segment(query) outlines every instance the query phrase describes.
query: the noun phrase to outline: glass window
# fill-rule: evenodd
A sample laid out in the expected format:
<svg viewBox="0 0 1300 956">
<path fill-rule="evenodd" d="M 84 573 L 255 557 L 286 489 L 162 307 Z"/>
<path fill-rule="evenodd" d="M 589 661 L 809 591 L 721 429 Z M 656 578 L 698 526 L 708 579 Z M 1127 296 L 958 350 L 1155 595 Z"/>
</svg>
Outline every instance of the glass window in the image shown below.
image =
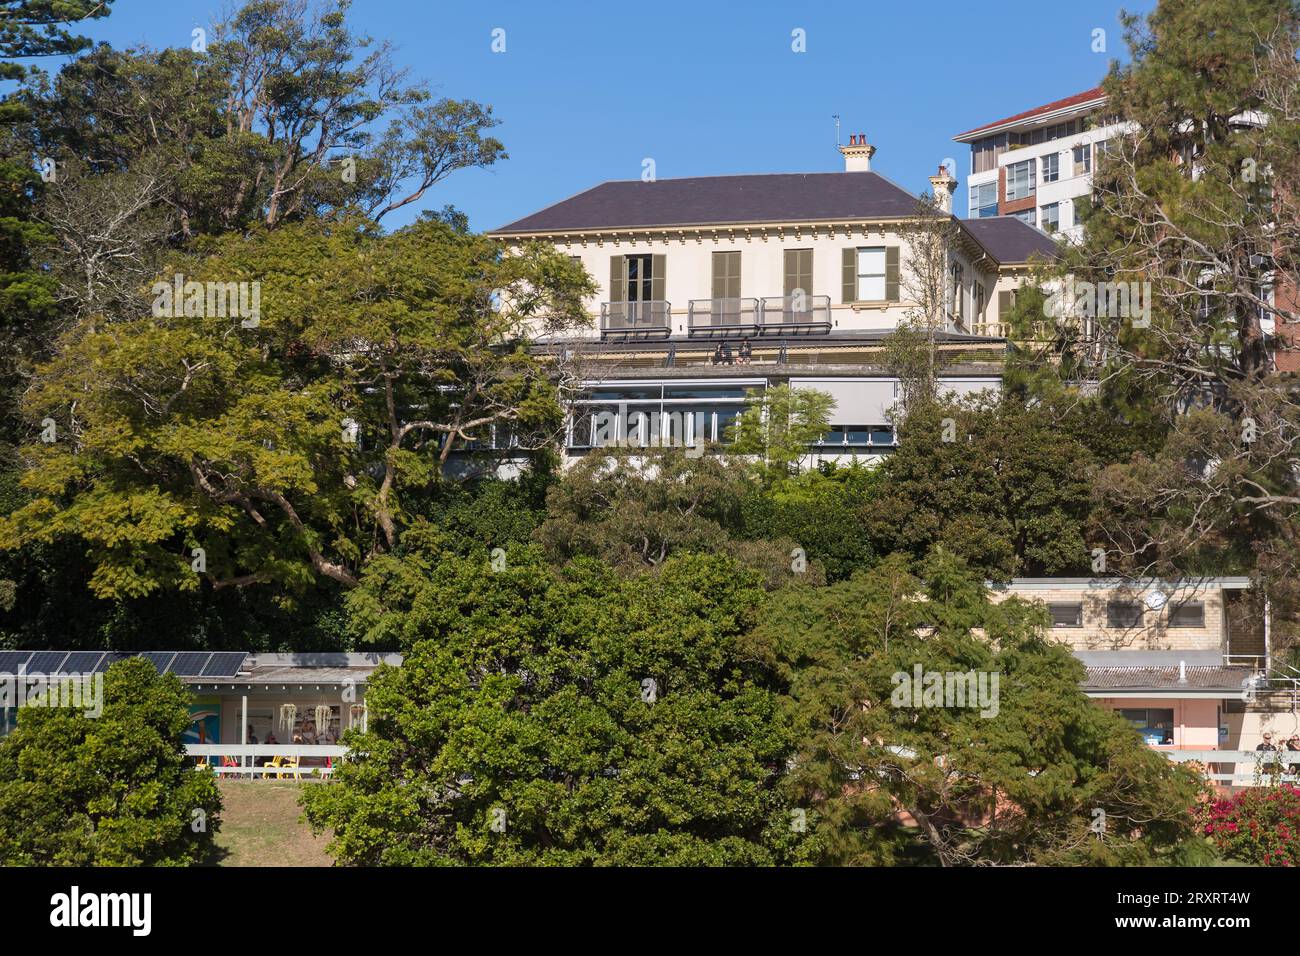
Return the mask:
<svg viewBox="0 0 1300 956">
<path fill-rule="evenodd" d="M 998 212 L 997 182 L 991 182 L 970 187 L 969 210 L 971 218 L 984 218 L 996 216 Z"/>
<path fill-rule="evenodd" d="M 1035 194 L 1036 190 L 1036 162 L 1032 159 L 1009 165 L 1006 174 L 1006 196 L 1008 201 L 1012 201 L 1026 198 Z"/>
<path fill-rule="evenodd" d="M 1148 745 L 1162 745 L 1167 746 L 1173 744 L 1173 710 L 1157 708 L 1120 709 L 1119 714 L 1137 729 L 1139 733 Z"/>
<path fill-rule="evenodd" d="M 1169 626 L 1180 628 L 1203 628 L 1205 624 L 1205 614 L 1203 602 L 1187 602 L 1170 607 L 1169 616 Z"/>
<path fill-rule="evenodd" d="M 630 255 L 625 258 L 627 273 L 628 302 L 650 301 L 652 296 L 652 269 L 653 257 L 649 255 Z"/>
<path fill-rule="evenodd" d="M 1073 628 L 1082 627 L 1082 603 L 1078 602 L 1071 603 L 1049 603 L 1048 607 L 1053 628 Z"/>
<path fill-rule="evenodd" d="M 893 430 L 887 426 L 874 426 L 870 433 L 871 443 L 874 446 L 894 446 L 896 442 Z"/>
<path fill-rule="evenodd" d="M 1032 226 L 1036 225 L 1036 210 L 1032 208 L 1013 213 L 1013 217 L 1018 219 Z"/>
<path fill-rule="evenodd" d="M 1110 601 L 1107 605 L 1107 626 L 1113 628 L 1125 628 L 1137 626 L 1142 623 L 1144 608 L 1142 604 L 1133 602 Z"/>
<path fill-rule="evenodd" d="M 858 287 L 857 301 L 869 302 L 882 301 L 886 298 L 886 254 L 884 246 L 857 249 L 858 269 L 857 275 Z"/>
<path fill-rule="evenodd" d="M 746 397 L 746 391 L 745 387 L 720 386 L 664 386 L 664 399 L 709 398 L 738 398 L 742 399 Z"/>
<path fill-rule="evenodd" d="M 1059 203 L 1052 203 L 1041 207 L 1040 214 L 1041 227 L 1045 232 L 1052 233 L 1056 232 L 1059 228 Z"/>
<path fill-rule="evenodd" d="M 1073 172 L 1075 176 L 1083 175 L 1091 172 L 1091 146 L 1087 144 L 1073 146 Z"/>
<path fill-rule="evenodd" d="M 1059 153 L 1052 153 L 1041 157 L 1042 169 L 1042 182 L 1047 183 L 1055 182 L 1059 180 Z"/>
</svg>

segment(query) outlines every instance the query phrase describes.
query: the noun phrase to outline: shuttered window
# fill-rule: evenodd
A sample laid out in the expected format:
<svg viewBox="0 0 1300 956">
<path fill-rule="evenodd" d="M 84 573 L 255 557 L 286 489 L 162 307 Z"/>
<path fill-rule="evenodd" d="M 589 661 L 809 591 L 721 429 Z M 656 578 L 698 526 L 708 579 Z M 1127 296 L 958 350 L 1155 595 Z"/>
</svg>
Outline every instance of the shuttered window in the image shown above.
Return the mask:
<svg viewBox="0 0 1300 956">
<path fill-rule="evenodd" d="M 813 295 L 813 249 L 786 249 L 784 253 L 784 296 L 791 296 L 799 289 L 807 296 Z"/>
<path fill-rule="evenodd" d="M 876 247 L 845 247 L 842 251 L 842 301 L 846 303 L 855 302 L 899 301 L 899 246 L 880 246 Z"/>
<path fill-rule="evenodd" d="M 1053 628 L 1076 628 L 1082 626 L 1082 605 L 1079 601 L 1070 603 L 1049 603 L 1048 607 Z"/>
<path fill-rule="evenodd" d="M 735 299 L 741 296 L 740 265 L 741 252 L 736 251 L 714 252 L 712 256 L 712 296 L 716 299 Z"/>
<path fill-rule="evenodd" d="M 1205 626 L 1205 614 L 1203 602 L 1187 602 L 1170 607 L 1169 618 L 1169 626 L 1181 628 L 1201 628 Z"/>
<path fill-rule="evenodd" d="M 608 294 L 610 302 L 622 302 L 627 301 L 627 266 L 625 257 L 621 255 L 615 255 L 610 257 L 610 280 Z"/>
<path fill-rule="evenodd" d="M 885 300 L 891 302 L 900 301 L 899 282 L 900 267 L 899 260 L 899 246 L 888 246 L 886 250 L 886 269 Z"/>
<path fill-rule="evenodd" d="M 662 254 L 657 254 L 650 257 L 652 263 L 651 268 L 651 293 L 650 298 L 656 301 L 662 301 L 666 299 L 666 256 Z"/>
</svg>

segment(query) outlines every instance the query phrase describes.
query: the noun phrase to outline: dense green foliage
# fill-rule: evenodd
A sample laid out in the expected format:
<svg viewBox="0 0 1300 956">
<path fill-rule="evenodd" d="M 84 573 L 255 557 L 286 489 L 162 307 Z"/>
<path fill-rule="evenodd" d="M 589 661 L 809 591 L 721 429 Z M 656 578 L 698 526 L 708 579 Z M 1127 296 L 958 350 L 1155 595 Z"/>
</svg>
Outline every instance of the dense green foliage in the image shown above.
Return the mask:
<svg viewBox="0 0 1300 956">
<path fill-rule="evenodd" d="M 803 837 L 778 786 L 793 740 L 779 704 L 773 672 L 740 651 L 739 637 L 753 624 L 762 595 L 755 576 L 716 556 L 670 559 L 659 574 L 623 580 L 592 561 L 578 560 L 555 572 L 533 555 L 517 551 L 500 572 L 481 559 L 445 559 L 415 581 L 381 583 L 381 602 L 365 607 L 362 616 L 401 609 L 392 619 L 406 656 L 401 668 L 380 671 L 368 689 L 369 730 L 347 738 L 359 755 L 342 766 L 335 784 L 305 792 L 306 815 L 314 827 L 333 830 L 332 850 L 342 862 L 365 864 L 564 864 L 768 865 L 794 860 Z"/>
<path fill-rule="evenodd" d="M 0 865 L 90 866 L 190 865 L 208 860 L 219 824 L 220 798 L 213 775 L 195 770 L 184 754 L 181 735 L 190 727 L 189 694 L 175 675 L 159 675 L 149 661 L 134 658 L 110 666 L 105 677 L 102 713 L 96 716 L 72 707 L 27 706 L 19 710 L 17 728 L 0 743 Z"/>
<path fill-rule="evenodd" d="M 992 603 L 979 576 L 940 550 L 925 562 L 921 578 L 909 574 L 901 555 L 886 560 L 872 571 L 824 589 L 800 589 L 771 602 L 748 642 L 760 659 L 777 668 L 790 687 L 786 699 L 800 747 L 786 782 L 799 806 L 809 807 L 815 860 L 835 864 L 1147 864 L 1170 859 L 1194 836 L 1188 809 L 1203 786 L 1195 775 L 1147 749 L 1120 717 L 1095 705 L 1079 690 L 1084 668 L 1064 647 L 1043 638 L 1043 607 L 1014 598 Z M 895 691 L 919 669 L 924 675 L 985 674 L 982 696 L 959 699 L 895 698 Z M 1089 830 L 1099 807 L 1110 821 L 1101 836 Z"/>
</svg>

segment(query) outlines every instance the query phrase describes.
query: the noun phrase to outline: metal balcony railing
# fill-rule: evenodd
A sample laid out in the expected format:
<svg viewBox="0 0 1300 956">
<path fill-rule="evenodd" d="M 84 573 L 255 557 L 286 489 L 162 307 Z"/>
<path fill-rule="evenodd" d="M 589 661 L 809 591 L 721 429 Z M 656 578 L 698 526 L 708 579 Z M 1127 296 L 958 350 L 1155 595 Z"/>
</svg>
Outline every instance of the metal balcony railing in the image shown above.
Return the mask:
<svg viewBox="0 0 1300 956">
<path fill-rule="evenodd" d="M 821 295 L 766 297 L 760 300 L 759 334 L 765 336 L 829 332 L 831 328 L 830 303 L 829 296 Z"/>
<path fill-rule="evenodd" d="M 719 338 L 733 336 L 757 335 L 759 323 L 759 304 L 756 298 L 713 298 L 688 300 L 688 336 L 693 337 Z"/>
<path fill-rule="evenodd" d="M 602 338 L 642 338 L 669 337 L 671 330 L 671 303 L 664 300 L 646 300 L 640 301 L 606 302 L 601 304 L 600 326 Z"/>
</svg>

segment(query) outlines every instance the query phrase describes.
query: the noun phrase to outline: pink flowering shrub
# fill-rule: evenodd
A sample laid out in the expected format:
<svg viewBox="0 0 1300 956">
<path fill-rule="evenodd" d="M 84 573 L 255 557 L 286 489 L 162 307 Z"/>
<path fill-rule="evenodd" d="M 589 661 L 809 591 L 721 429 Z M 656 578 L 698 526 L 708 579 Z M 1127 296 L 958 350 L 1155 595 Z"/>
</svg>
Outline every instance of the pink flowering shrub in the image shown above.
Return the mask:
<svg viewBox="0 0 1300 956">
<path fill-rule="evenodd" d="M 1192 811 L 1204 835 L 1211 840 L 1223 857 L 1264 866 L 1294 866 L 1300 863 L 1300 790 L 1288 783 L 1274 787 L 1253 787 L 1229 799 L 1220 800 L 1194 807 Z"/>
</svg>

